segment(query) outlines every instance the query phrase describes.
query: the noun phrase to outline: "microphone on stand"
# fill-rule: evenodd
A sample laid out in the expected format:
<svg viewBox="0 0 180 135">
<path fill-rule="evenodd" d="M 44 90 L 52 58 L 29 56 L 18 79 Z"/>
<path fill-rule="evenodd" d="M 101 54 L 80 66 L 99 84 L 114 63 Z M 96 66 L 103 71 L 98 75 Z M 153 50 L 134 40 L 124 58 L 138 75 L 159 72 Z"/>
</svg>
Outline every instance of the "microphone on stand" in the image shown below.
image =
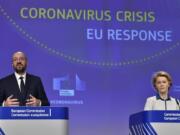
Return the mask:
<svg viewBox="0 0 180 135">
<path fill-rule="evenodd" d="M 177 99 L 175 99 L 179 109 L 180 110 L 179 100 Z"/>
</svg>

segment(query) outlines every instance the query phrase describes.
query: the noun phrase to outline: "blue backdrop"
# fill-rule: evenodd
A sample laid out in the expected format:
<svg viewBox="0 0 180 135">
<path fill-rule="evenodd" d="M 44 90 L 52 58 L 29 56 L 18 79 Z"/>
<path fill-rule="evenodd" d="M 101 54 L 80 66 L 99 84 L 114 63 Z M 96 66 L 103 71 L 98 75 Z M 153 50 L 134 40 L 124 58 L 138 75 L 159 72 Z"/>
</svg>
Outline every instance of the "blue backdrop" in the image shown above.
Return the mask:
<svg viewBox="0 0 180 135">
<path fill-rule="evenodd" d="M 94 1 L 90 0 L 84 1 L 79 0 L 75 1 L 71 0 L 67 1 L 59 0 L 48 1 L 40 0 L 21 0 L 17 1 L 7 0 L 0 0 L 0 77 L 3 77 L 13 72 L 11 62 L 11 58 L 13 53 L 20 50 L 26 53 L 28 57 L 28 72 L 37 75 L 41 77 L 48 97 L 52 106 L 67 106 L 70 110 L 70 134 L 75 135 L 123 135 L 128 134 L 128 123 L 129 115 L 143 110 L 144 104 L 147 97 L 156 94 L 151 84 L 151 77 L 153 73 L 159 70 L 164 70 L 170 73 L 173 79 L 173 86 L 171 90 L 171 95 L 180 99 L 180 64 L 179 60 L 180 56 L 179 49 L 180 51 L 180 25 L 180 1 L 176 0 L 172 1 L 168 0 L 150 1 L 152 0 L 141 1 L 113 0 L 104 0 Z"/>
</svg>

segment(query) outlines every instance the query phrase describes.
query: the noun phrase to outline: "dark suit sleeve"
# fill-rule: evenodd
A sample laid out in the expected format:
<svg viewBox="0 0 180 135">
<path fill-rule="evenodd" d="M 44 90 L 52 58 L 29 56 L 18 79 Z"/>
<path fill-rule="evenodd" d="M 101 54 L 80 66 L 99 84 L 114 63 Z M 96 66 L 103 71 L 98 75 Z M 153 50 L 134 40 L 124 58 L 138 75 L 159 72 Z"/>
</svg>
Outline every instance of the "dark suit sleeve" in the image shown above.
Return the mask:
<svg viewBox="0 0 180 135">
<path fill-rule="evenodd" d="M 4 92 L 3 87 L 2 80 L 0 80 L 0 105 L 1 107 L 4 100 L 4 93 L 3 90 Z"/>
<path fill-rule="evenodd" d="M 41 106 L 50 106 L 50 104 L 47 97 L 42 83 L 41 79 L 39 79 L 38 86 L 37 90 L 38 89 L 37 93 L 38 91 L 38 97 L 37 98 L 41 100 Z"/>
</svg>

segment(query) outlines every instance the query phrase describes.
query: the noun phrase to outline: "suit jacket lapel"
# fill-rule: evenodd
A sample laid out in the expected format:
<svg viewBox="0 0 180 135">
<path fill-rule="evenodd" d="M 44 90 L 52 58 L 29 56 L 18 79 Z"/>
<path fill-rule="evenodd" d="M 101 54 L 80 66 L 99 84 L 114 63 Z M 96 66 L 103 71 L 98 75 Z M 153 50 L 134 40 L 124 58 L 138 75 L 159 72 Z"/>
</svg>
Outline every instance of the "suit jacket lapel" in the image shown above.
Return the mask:
<svg viewBox="0 0 180 135">
<path fill-rule="evenodd" d="M 20 88 L 19 88 L 17 80 L 14 74 L 12 74 L 12 79 L 10 84 L 12 84 L 12 87 L 19 93 L 20 92 Z"/>
<path fill-rule="evenodd" d="M 26 79 L 25 88 L 26 94 L 25 92 L 26 96 L 28 96 L 26 95 L 30 92 L 27 92 L 31 90 L 30 89 L 31 78 L 29 74 L 26 74 Z"/>
</svg>

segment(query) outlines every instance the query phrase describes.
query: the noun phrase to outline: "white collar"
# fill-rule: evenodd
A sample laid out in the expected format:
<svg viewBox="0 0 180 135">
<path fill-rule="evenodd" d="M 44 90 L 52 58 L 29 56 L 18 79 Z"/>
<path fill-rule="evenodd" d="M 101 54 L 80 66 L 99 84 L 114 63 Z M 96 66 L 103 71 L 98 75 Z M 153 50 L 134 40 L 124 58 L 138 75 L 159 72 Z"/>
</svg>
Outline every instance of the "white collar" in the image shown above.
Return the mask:
<svg viewBox="0 0 180 135">
<path fill-rule="evenodd" d="M 16 72 L 14 73 L 17 80 L 21 77 L 23 77 L 23 79 L 26 79 L 26 72 L 22 75 L 21 75 Z"/>
</svg>

